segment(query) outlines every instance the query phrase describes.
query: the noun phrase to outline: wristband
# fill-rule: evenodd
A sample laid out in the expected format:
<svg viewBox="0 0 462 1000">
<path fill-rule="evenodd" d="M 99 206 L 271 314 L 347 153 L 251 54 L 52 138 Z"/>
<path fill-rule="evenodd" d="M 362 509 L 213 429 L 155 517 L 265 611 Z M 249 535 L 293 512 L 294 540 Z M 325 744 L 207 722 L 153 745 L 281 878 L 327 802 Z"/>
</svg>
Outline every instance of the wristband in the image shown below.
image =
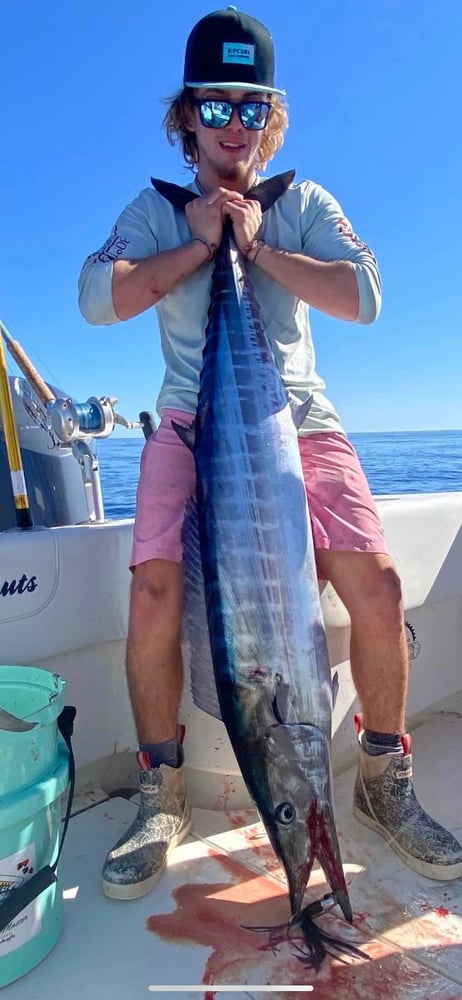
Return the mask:
<svg viewBox="0 0 462 1000">
<path fill-rule="evenodd" d="M 207 247 L 209 254 L 209 261 L 213 259 L 217 248 L 215 244 L 208 242 L 205 238 L 196 235 L 191 238 L 190 243 L 196 241 L 200 242 Z"/>
<path fill-rule="evenodd" d="M 259 238 L 255 238 L 251 243 L 246 246 L 243 251 L 245 259 L 254 264 L 255 264 L 258 254 L 262 248 L 267 245 L 263 239 Z M 253 257 L 249 255 L 253 253 Z"/>
</svg>

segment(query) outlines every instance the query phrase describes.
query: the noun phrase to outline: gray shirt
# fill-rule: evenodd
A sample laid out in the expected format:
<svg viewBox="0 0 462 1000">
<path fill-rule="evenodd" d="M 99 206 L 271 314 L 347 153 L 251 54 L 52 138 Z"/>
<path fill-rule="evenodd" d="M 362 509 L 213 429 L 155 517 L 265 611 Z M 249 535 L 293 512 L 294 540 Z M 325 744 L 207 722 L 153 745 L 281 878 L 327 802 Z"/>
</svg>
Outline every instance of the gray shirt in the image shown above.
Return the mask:
<svg viewBox="0 0 462 1000">
<path fill-rule="evenodd" d="M 354 265 L 359 293 L 358 323 L 372 323 L 379 314 L 381 302 L 380 276 L 374 254 L 354 233 L 339 204 L 325 189 L 310 180 L 292 185 L 264 215 L 262 235 L 267 244 L 323 261 L 348 260 Z M 191 234 L 185 215 L 176 209 L 152 188 L 147 188 L 123 210 L 103 247 L 89 256 L 84 263 L 79 280 L 79 305 L 84 318 L 91 324 L 111 324 L 119 321 L 112 300 L 112 270 L 114 261 L 120 259 L 141 259 L 188 242 Z M 315 371 L 315 355 L 307 306 L 253 265 L 248 265 L 262 319 L 284 384 L 301 402 L 312 392 L 314 401 L 300 431 L 302 435 L 322 431 L 342 431 L 338 415 L 323 392 L 325 384 Z M 157 402 L 157 413 L 168 407 L 195 413 L 209 301 L 213 263 L 205 263 L 156 304 L 165 368 L 165 375 Z M 194 181 L 189 188 L 198 192 Z"/>
</svg>

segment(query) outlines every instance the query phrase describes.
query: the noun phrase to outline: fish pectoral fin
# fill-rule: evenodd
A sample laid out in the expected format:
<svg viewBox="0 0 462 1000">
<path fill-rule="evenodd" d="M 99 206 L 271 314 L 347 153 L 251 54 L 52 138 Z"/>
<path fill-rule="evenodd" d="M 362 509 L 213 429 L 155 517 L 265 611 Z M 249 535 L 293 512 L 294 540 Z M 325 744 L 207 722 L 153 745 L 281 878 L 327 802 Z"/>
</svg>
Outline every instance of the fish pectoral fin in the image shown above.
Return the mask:
<svg viewBox="0 0 462 1000">
<path fill-rule="evenodd" d="M 278 678 L 273 702 L 273 709 L 276 720 L 280 724 L 285 724 L 288 720 L 288 709 L 290 685 L 284 682 L 282 678 Z"/>
<path fill-rule="evenodd" d="M 175 184 L 151 177 L 151 182 L 153 186 L 163 197 L 177 208 L 184 211 L 187 204 L 200 196 L 188 189 Z"/>
<path fill-rule="evenodd" d="M 172 419 L 171 424 L 180 439 L 190 451 L 193 451 L 195 442 L 195 420 L 188 428 Z"/>
</svg>

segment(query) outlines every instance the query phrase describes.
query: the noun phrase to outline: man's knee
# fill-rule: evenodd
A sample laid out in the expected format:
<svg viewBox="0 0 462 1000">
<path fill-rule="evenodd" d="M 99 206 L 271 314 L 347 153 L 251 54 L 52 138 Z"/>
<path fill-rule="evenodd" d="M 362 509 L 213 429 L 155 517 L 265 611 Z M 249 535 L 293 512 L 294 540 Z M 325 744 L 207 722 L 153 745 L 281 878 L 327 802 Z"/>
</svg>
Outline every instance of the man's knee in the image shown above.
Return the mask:
<svg viewBox="0 0 462 1000">
<path fill-rule="evenodd" d="M 132 628 L 138 624 L 146 621 L 154 627 L 161 627 L 165 630 L 179 632 L 181 626 L 183 602 L 182 565 L 164 560 L 154 559 L 141 564 L 135 567 L 132 578 L 130 604 L 130 624 Z"/>
<path fill-rule="evenodd" d="M 385 621 L 392 627 L 400 631 L 403 626 L 403 601 L 401 581 L 396 569 L 391 560 L 387 564 L 378 566 L 367 590 L 363 595 L 363 601 L 362 610 L 364 615 L 369 618 L 373 617 L 378 620 Z"/>
</svg>

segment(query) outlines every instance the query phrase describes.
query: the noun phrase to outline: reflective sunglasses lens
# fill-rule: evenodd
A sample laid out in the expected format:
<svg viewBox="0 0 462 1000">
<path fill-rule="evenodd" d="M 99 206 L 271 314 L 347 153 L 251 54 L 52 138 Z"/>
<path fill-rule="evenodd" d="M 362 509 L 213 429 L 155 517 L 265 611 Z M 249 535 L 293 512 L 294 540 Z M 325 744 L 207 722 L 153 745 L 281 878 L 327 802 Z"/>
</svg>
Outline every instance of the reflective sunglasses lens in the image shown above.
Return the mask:
<svg viewBox="0 0 462 1000">
<path fill-rule="evenodd" d="M 240 106 L 240 116 L 242 124 L 246 129 L 253 130 L 260 130 L 264 128 L 267 122 L 270 107 L 267 103 L 261 102 L 243 102 Z"/>
<path fill-rule="evenodd" d="M 231 119 L 233 110 L 232 105 L 227 102 L 217 101 L 202 101 L 200 104 L 200 114 L 202 123 L 205 127 L 216 128 L 222 128 L 229 124 Z"/>
</svg>

